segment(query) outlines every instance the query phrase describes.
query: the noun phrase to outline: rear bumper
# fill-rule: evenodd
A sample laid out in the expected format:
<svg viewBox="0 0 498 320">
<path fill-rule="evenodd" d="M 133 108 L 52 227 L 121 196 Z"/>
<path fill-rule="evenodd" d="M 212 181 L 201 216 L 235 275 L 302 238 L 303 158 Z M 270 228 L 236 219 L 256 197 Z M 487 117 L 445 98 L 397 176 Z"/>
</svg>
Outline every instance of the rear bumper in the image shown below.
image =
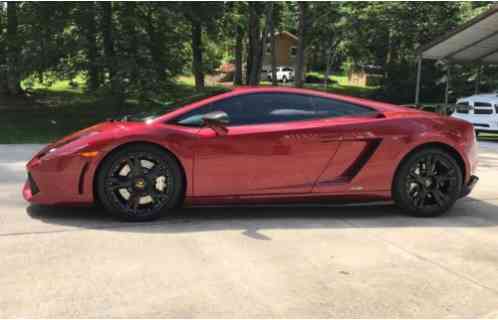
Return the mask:
<svg viewBox="0 0 498 320">
<path fill-rule="evenodd" d="M 472 190 L 475 186 L 479 179 L 477 176 L 473 175 L 470 178 L 468 183 L 464 185 L 461 193 L 460 197 L 464 197 L 471 193 Z"/>
</svg>

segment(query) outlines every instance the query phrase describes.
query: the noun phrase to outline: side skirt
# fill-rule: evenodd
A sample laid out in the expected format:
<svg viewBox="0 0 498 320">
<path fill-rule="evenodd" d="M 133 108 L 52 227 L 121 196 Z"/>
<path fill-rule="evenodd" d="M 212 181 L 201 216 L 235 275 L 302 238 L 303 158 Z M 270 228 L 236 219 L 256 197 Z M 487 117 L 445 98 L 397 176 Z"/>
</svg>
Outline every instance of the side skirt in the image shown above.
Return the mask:
<svg viewBox="0 0 498 320">
<path fill-rule="evenodd" d="M 241 195 L 227 196 L 205 197 L 187 197 L 185 200 L 185 205 L 189 206 L 200 205 L 215 205 L 238 204 L 288 204 L 305 203 L 328 204 L 369 203 L 367 202 L 390 201 L 391 199 L 391 192 L 388 190 L 380 190 L 378 191 L 374 191 L 350 193 L 346 194 L 342 193 L 316 194 L 318 193 L 294 194 L 283 194 L 261 195 Z"/>
</svg>

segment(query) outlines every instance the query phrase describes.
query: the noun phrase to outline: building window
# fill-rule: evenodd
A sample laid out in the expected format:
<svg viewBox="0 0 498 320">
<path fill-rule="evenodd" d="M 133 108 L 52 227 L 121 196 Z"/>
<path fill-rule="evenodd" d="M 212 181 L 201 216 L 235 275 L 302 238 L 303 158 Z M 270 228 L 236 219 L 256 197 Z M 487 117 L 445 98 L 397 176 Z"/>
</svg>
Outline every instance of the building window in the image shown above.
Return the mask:
<svg viewBox="0 0 498 320">
<path fill-rule="evenodd" d="M 290 56 L 295 57 L 297 54 L 297 47 L 294 46 L 290 48 Z"/>
</svg>

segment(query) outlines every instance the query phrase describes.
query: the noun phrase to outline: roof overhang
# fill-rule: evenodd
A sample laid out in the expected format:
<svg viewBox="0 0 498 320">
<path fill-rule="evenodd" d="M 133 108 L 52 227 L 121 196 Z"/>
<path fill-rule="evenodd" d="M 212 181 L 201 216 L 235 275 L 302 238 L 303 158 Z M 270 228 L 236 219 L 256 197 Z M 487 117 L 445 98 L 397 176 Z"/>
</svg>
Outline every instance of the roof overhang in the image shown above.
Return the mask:
<svg viewBox="0 0 498 320">
<path fill-rule="evenodd" d="M 476 17 L 459 27 L 436 39 L 430 43 L 421 47 L 417 50 L 417 54 L 423 59 L 441 60 L 458 63 L 480 62 L 486 64 L 498 64 L 498 6 L 494 6 L 487 11 Z"/>
</svg>

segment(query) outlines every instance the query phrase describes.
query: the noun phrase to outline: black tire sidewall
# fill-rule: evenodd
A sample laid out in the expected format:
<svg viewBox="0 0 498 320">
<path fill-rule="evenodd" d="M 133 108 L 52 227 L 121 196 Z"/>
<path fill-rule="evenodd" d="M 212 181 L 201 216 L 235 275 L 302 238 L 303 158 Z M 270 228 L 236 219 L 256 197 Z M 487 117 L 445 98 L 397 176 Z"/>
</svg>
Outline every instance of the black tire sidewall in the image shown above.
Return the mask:
<svg viewBox="0 0 498 320">
<path fill-rule="evenodd" d="M 444 213 L 449 210 L 460 196 L 463 184 L 463 174 L 461 169 L 454 157 L 444 150 L 437 148 L 425 148 L 410 155 L 405 159 L 402 162 L 396 173 L 392 189 L 393 199 L 397 206 L 407 211 L 412 215 L 420 217 L 433 217 Z M 456 184 L 457 186 L 454 191 L 450 196 L 450 200 L 444 207 L 430 208 L 417 208 L 413 206 L 405 191 L 405 180 L 409 173 L 410 169 L 418 159 L 425 157 L 428 155 L 437 155 L 443 157 L 455 168 L 457 179 Z"/>
<path fill-rule="evenodd" d="M 123 148 L 111 153 L 109 156 L 105 158 L 97 173 L 96 182 L 97 195 L 104 208 L 120 220 L 133 222 L 154 220 L 159 218 L 167 211 L 177 207 L 182 203 L 183 193 L 185 183 L 180 166 L 175 158 L 168 152 L 156 146 L 144 144 L 134 144 Z M 165 161 L 170 170 L 173 181 L 173 189 L 171 199 L 163 206 L 145 215 L 135 216 L 123 211 L 112 201 L 108 197 L 105 187 L 105 181 L 107 173 L 112 167 L 115 162 L 129 154 L 136 152 L 144 152 L 152 154 Z"/>
</svg>

